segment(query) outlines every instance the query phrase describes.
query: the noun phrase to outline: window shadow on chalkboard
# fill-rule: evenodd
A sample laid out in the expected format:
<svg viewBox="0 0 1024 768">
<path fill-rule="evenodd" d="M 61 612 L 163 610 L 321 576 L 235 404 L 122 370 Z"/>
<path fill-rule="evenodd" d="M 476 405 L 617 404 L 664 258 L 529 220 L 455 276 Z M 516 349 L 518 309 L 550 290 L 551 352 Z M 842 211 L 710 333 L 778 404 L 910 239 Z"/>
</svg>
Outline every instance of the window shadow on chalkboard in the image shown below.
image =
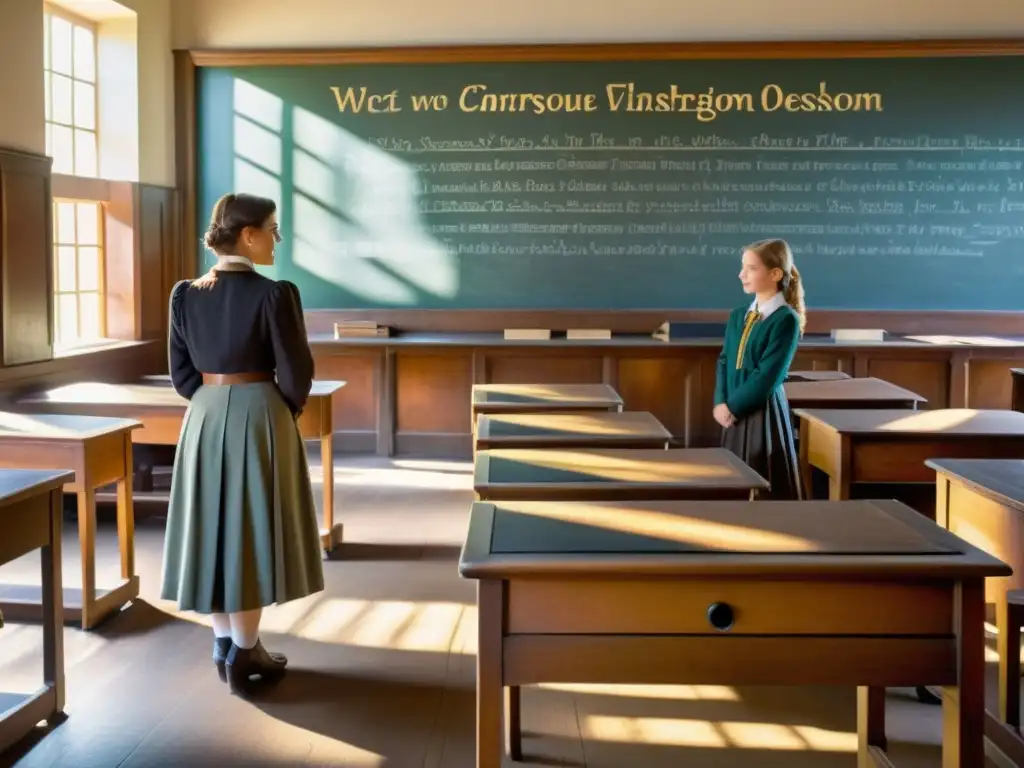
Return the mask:
<svg viewBox="0 0 1024 768">
<path fill-rule="evenodd" d="M 344 291 L 369 301 L 416 306 L 425 295 L 450 298 L 458 294 L 459 278 L 453 255 L 424 226 L 417 207 L 417 178 L 410 166 L 334 123 L 238 77 L 234 82 L 234 187 L 280 200 L 282 227 L 288 237 L 292 266 Z"/>
</svg>

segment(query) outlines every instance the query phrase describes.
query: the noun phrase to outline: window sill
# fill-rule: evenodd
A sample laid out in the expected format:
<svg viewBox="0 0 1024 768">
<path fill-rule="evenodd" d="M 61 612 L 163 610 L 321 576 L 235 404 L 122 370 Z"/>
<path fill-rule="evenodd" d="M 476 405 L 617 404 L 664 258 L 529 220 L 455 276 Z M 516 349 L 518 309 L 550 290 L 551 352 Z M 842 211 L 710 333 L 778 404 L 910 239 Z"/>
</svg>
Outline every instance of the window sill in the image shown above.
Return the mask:
<svg viewBox="0 0 1024 768">
<path fill-rule="evenodd" d="M 144 341 L 109 339 L 100 339 L 95 341 L 64 347 L 54 347 L 53 358 L 58 359 L 86 355 L 106 351 L 138 347 L 153 343 L 152 341 Z"/>
</svg>

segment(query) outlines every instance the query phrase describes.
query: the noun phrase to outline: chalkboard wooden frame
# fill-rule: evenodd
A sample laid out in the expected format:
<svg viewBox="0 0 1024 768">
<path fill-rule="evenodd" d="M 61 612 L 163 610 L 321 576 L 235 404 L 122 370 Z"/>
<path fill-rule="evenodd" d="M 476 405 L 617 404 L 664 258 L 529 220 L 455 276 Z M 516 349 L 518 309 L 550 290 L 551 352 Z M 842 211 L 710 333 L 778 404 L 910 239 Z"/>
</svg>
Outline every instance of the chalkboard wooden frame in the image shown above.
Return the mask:
<svg viewBox="0 0 1024 768">
<path fill-rule="evenodd" d="M 175 50 L 175 93 L 176 169 L 182 201 L 179 225 L 182 243 L 195 243 L 198 233 L 194 203 L 197 192 L 196 167 L 196 69 L 202 67 L 273 66 L 314 66 L 343 64 L 573 61 L 781 59 L 785 58 L 830 59 L 1010 56 L 1024 54 L 1024 38 L 1002 38 L 994 39 L 961 39 L 816 41 L 547 44 L 511 44 L 380 47 L 328 49 Z M 965 332 L 977 332 L 979 325 L 989 333 L 1021 333 L 1024 312 L 987 311 L 946 311 L 946 333 L 956 333 L 962 324 Z M 834 320 L 831 327 L 857 327 L 878 322 L 877 313 L 852 310 L 833 310 L 828 313 Z M 711 311 L 676 312 L 672 315 L 701 321 L 721 319 L 725 312 Z M 908 310 L 893 310 L 883 314 L 899 316 L 916 326 L 916 317 L 933 313 Z M 197 266 L 192 260 L 182 265 L 184 277 L 194 276 Z M 370 318 L 382 314 L 377 309 L 344 312 Z M 552 312 L 537 309 L 531 313 L 541 317 Z M 429 310 L 433 313 L 450 314 L 444 310 Z"/>
</svg>

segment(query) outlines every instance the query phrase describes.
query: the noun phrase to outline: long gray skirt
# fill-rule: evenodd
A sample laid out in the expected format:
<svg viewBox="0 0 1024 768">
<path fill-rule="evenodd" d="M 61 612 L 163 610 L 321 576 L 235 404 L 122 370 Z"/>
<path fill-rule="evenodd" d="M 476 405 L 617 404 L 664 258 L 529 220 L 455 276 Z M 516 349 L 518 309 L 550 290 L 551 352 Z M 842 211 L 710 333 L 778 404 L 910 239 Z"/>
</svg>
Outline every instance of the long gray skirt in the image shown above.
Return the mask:
<svg viewBox="0 0 1024 768">
<path fill-rule="evenodd" d="M 721 445 L 734 453 L 769 482 L 770 490 L 766 497 L 773 500 L 803 500 L 803 491 L 789 405 L 784 390 L 780 387 L 770 396 L 765 408 L 749 415 L 729 428 L 723 430 Z"/>
<path fill-rule="evenodd" d="M 305 452 L 294 418 L 273 382 L 201 387 L 194 395 L 184 418 L 174 464 L 164 547 L 162 598 L 177 601 L 180 609 L 206 614 L 245 611 L 297 599 L 322 590 L 324 585 L 318 523 Z"/>
</svg>

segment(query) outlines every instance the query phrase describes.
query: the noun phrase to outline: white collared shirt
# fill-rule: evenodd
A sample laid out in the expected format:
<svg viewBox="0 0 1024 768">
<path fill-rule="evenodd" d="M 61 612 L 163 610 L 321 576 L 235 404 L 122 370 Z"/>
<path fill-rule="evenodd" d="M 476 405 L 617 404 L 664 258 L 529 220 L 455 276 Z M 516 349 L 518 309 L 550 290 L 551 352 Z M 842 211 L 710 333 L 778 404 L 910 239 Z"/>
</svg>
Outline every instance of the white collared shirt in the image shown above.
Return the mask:
<svg viewBox="0 0 1024 768">
<path fill-rule="evenodd" d="M 757 310 L 760 314 L 761 319 L 767 318 L 778 309 L 786 305 L 784 294 L 780 291 L 775 294 L 772 298 L 760 305 L 759 306 L 756 297 L 751 304 L 748 311 L 753 311 Z"/>
<path fill-rule="evenodd" d="M 245 257 L 234 255 L 218 255 L 217 260 L 217 266 L 234 263 L 246 266 L 250 269 L 254 269 L 254 265 L 252 261 Z"/>
</svg>

